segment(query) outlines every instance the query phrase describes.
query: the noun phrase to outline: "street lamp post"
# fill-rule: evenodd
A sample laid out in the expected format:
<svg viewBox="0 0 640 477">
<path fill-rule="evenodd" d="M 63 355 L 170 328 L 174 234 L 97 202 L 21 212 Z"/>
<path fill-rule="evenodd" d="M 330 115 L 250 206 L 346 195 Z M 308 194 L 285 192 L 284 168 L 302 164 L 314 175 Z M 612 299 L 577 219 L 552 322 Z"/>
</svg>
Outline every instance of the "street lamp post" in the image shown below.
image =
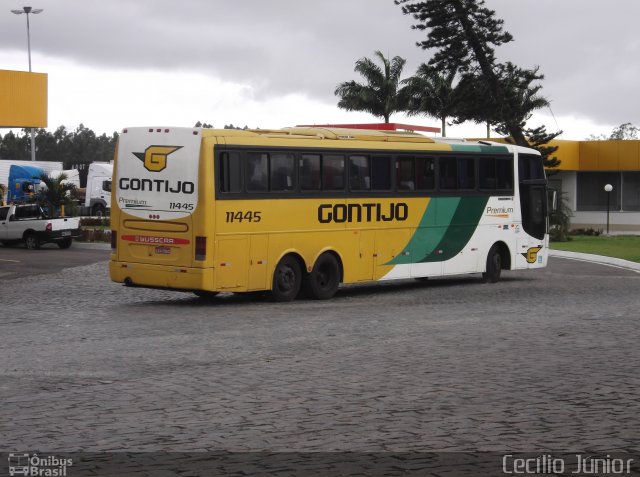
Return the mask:
<svg viewBox="0 0 640 477">
<path fill-rule="evenodd" d="M 21 10 L 10 10 L 15 14 L 19 15 L 24 13 L 26 14 L 27 24 L 28 50 L 29 72 L 32 72 L 31 62 L 30 39 L 30 31 L 29 14 L 37 14 L 41 13 L 44 9 L 34 9 L 30 6 L 26 6 Z M 35 132 L 34 128 L 31 128 L 31 160 L 35 161 L 36 150 L 35 149 Z"/>
<path fill-rule="evenodd" d="M 610 194 L 614 187 L 610 184 L 605 184 L 604 189 L 607 194 L 607 217 L 606 230 L 606 234 L 609 235 L 609 227 L 610 219 L 609 221 L 610 211 Z"/>
</svg>

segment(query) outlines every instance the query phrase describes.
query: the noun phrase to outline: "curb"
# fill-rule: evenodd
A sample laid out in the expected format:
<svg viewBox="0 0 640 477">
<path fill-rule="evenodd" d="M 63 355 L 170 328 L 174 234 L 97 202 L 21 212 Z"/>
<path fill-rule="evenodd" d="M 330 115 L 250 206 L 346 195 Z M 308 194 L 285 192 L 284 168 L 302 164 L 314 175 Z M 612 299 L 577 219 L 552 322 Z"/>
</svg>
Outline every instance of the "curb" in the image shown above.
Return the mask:
<svg viewBox="0 0 640 477">
<path fill-rule="evenodd" d="M 573 252 L 550 249 L 548 254 L 552 257 L 556 257 L 577 260 L 607 265 L 632 270 L 640 273 L 640 263 L 638 263 L 622 259 L 592 254 Z"/>
<path fill-rule="evenodd" d="M 74 240 L 72 247 L 91 249 L 104 250 L 111 250 L 111 243 L 93 242 L 80 242 Z"/>
</svg>

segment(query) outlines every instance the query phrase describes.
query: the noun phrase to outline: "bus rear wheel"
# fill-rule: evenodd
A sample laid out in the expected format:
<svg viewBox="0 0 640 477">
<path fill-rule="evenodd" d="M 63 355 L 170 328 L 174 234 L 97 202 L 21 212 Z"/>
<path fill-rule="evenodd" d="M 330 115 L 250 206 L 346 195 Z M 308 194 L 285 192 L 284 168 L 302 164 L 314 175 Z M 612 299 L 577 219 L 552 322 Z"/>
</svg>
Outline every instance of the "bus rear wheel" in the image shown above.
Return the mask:
<svg viewBox="0 0 640 477">
<path fill-rule="evenodd" d="M 281 259 L 275 269 L 273 278 L 272 289 L 272 295 L 274 300 L 278 302 L 294 301 L 300 290 L 302 281 L 302 272 L 298 260 L 291 255 L 287 255 Z"/>
<path fill-rule="evenodd" d="M 484 282 L 495 283 L 499 281 L 501 275 L 502 265 L 502 256 L 498 244 L 494 244 L 489 251 L 487 258 L 486 267 L 486 271 L 482 275 Z"/>
<path fill-rule="evenodd" d="M 340 281 L 340 266 L 336 257 L 330 253 L 325 253 L 318 258 L 310 274 L 306 276 L 305 285 L 305 291 L 307 295 L 315 299 L 321 300 L 325 300 L 333 297 L 338 289 Z"/>
</svg>

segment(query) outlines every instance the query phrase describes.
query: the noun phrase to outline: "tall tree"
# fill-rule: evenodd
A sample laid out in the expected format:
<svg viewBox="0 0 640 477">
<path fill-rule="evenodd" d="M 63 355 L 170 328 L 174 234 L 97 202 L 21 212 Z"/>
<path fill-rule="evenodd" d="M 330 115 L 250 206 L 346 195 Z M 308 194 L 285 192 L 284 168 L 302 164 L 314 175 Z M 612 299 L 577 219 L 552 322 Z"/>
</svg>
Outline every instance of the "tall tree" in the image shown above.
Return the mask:
<svg viewBox="0 0 640 477">
<path fill-rule="evenodd" d="M 458 90 L 454 84 L 456 74 L 455 70 L 443 73 L 435 67 L 423 63 L 419 67 L 415 76 L 401 81 L 404 86 L 401 91 L 402 101 L 409 115 L 415 115 L 422 114 L 433 117 L 441 121 L 441 134 L 446 138 L 447 119 L 457 115 L 458 103 Z"/>
<path fill-rule="evenodd" d="M 462 82 L 469 91 L 476 91 L 474 98 L 468 100 L 468 110 L 460 113 L 460 119 L 464 120 L 466 115 L 468 119 L 497 125 L 497 130 L 509 137 L 510 141 L 518 145 L 538 148 L 545 156 L 545 166 L 552 167 L 559 164 L 556 158 L 547 157 L 554 149 L 539 147 L 559 135 L 561 131 L 551 134 L 547 132 L 545 127 L 526 129 L 526 123 L 533 110 L 548 104 L 539 93 L 541 87 L 533 82 L 543 79 L 536 68 L 532 70 L 522 69 L 510 63 L 502 64 L 496 61 L 494 48 L 513 41 L 512 35 L 502 29 L 504 21 L 495 17 L 495 11 L 485 8 L 485 0 L 394 0 L 397 5 L 402 5 L 403 13 L 412 15 L 419 23 L 412 28 L 427 31 L 427 39 L 417 44 L 424 49 L 436 49 L 435 53 L 429 64 L 437 68 L 449 70 L 456 69 L 462 74 Z M 537 135 L 533 141 L 526 138 L 532 134 Z"/>
<path fill-rule="evenodd" d="M 532 78 L 542 79 L 537 70 L 526 70 L 496 63 L 494 48 L 514 40 L 512 35 L 502 29 L 504 21 L 495 17 L 495 11 L 485 8 L 485 0 L 429 0 L 425 1 L 405 0 L 395 0 L 396 5 L 402 5 L 402 9 L 405 14 L 410 14 L 420 23 L 413 25 L 415 29 L 427 31 L 427 39 L 417 44 L 424 49 L 432 49 L 436 50 L 429 64 L 437 68 L 449 71 L 457 69 L 468 78 L 475 77 L 482 85 L 491 104 L 499 107 L 496 112 L 503 128 L 517 145 L 528 146 L 522 123 L 523 115 L 519 108 L 518 98 L 514 98 L 514 88 L 504 82 L 504 73 L 511 69 L 512 80 L 515 73 L 522 76 L 521 82 L 531 85 Z"/>
<path fill-rule="evenodd" d="M 366 85 L 352 81 L 340 83 L 335 90 L 334 94 L 340 97 L 338 107 L 350 111 L 365 111 L 375 116 L 384 118 L 385 123 L 389 123 L 391 114 L 404 110 L 404 105 L 400 103 L 402 97 L 399 89 L 400 79 L 406 60 L 398 56 L 390 60 L 385 57 L 380 51 L 375 51 L 375 57 L 382 62 L 382 67 L 378 66 L 372 59 L 364 57 L 357 61 L 354 70 L 366 79 Z"/>
</svg>

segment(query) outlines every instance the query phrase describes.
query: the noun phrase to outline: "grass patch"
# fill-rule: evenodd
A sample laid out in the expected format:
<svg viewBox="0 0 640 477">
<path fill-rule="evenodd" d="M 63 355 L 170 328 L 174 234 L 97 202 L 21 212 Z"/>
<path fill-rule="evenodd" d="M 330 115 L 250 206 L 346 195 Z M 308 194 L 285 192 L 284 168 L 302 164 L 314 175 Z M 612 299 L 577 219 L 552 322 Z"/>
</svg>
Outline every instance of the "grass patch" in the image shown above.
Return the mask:
<svg viewBox="0 0 640 477">
<path fill-rule="evenodd" d="M 574 252 L 586 253 L 606 256 L 624 259 L 640 263 L 640 236 L 572 236 L 572 240 L 568 242 L 554 242 L 550 245 L 552 249 Z"/>
</svg>

